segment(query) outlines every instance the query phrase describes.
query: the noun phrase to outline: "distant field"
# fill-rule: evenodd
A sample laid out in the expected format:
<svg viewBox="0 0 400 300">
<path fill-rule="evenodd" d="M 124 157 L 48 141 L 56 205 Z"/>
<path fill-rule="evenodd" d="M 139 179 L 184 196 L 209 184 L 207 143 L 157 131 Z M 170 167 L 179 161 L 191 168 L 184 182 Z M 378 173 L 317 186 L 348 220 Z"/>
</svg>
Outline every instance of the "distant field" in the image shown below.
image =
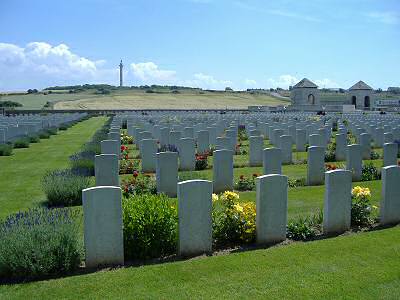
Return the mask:
<svg viewBox="0 0 400 300">
<path fill-rule="evenodd" d="M 246 108 L 250 105 L 267 105 L 274 106 L 288 104 L 289 102 L 278 99 L 268 95 L 243 93 L 207 92 L 202 93 L 194 92 L 188 92 L 176 94 L 170 93 L 147 93 L 140 91 L 127 91 L 125 92 L 113 93 L 109 95 L 94 96 L 88 97 L 84 96 L 80 99 L 72 101 L 60 101 L 55 104 L 54 109 L 158 109 L 156 108 L 171 109 L 178 108 L 185 109 L 189 109 L 193 108 L 202 109 Z"/>
<path fill-rule="evenodd" d="M 42 94 L 16 95 L 4 96 L 0 97 L 2 101 L 12 101 L 20 103 L 24 106 L 19 109 L 41 109 L 48 102 L 52 102 L 55 109 L 154 109 L 158 108 L 171 109 L 177 108 L 186 109 L 196 108 L 199 109 L 205 109 L 246 108 L 250 105 L 265 105 L 274 106 L 287 104 L 290 102 L 264 94 L 213 92 L 203 92 L 184 90 L 179 93 L 163 92 L 147 93 L 141 90 L 126 90 L 124 91 L 117 91 L 107 95 L 102 95 L 94 94 L 94 91 L 70 94 L 66 93 L 54 93 L 46 95 Z"/>
<path fill-rule="evenodd" d="M 42 94 L 38 94 L 16 95 L 9 95 L 1 97 L 1 101 L 12 101 L 20 103 L 24 106 L 19 109 L 40 109 L 48 102 L 66 101 L 75 100 L 79 99 L 83 97 L 89 98 L 92 97 L 96 97 L 96 95 L 83 93 L 81 94 L 67 94 L 69 93 L 62 94 L 59 93 L 55 94 L 50 94 L 46 95 Z"/>
</svg>

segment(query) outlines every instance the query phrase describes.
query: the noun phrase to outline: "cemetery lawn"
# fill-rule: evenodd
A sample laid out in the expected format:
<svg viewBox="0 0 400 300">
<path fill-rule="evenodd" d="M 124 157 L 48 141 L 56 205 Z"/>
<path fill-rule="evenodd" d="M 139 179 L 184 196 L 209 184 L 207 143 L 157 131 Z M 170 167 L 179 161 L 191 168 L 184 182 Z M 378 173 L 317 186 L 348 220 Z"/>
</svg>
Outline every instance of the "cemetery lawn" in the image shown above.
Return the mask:
<svg viewBox="0 0 400 300">
<path fill-rule="evenodd" d="M 24 149 L 14 149 L 13 156 L 0 156 L 0 219 L 2 219 L 10 214 L 41 204 L 45 200 L 45 196 L 42 190 L 41 184 L 41 180 L 46 171 L 55 169 L 64 168 L 68 166 L 69 161 L 68 157 L 72 154 L 78 151 L 83 144 L 89 141 L 92 136 L 106 121 L 106 117 L 95 117 L 77 124 L 66 131 L 59 131 L 57 135 L 53 136 L 48 140 L 42 139 L 38 144 L 30 144 L 30 148 Z"/>
<path fill-rule="evenodd" d="M 0 295 L 5 298 L 21 299 L 27 297 L 41 299 L 72 299 L 81 297 L 101 299 L 106 298 L 127 298 L 131 299 L 146 298 L 190 299 L 197 298 L 230 298 L 235 299 L 248 298 L 301 299 L 305 298 L 330 299 L 346 298 L 369 299 L 396 299 L 400 292 L 400 226 L 378 231 L 346 235 L 329 239 L 305 243 L 299 242 L 284 246 L 232 254 L 215 256 L 176 262 L 138 267 L 129 267 L 58 279 L 15 285 L 0 285 Z"/>
</svg>

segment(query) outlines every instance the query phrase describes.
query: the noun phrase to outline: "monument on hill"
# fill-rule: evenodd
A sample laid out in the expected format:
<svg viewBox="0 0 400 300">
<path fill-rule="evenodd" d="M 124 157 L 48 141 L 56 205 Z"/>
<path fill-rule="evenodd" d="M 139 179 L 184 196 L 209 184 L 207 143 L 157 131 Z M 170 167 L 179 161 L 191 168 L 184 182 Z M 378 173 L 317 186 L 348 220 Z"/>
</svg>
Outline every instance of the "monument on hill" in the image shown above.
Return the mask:
<svg viewBox="0 0 400 300">
<path fill-rule="evenodd" d="M 123 85 L 123 64 L 121 59 L 119 66 L 120 70 L 120 85 L 118 86 L 122 87 Z"/>
</svg>

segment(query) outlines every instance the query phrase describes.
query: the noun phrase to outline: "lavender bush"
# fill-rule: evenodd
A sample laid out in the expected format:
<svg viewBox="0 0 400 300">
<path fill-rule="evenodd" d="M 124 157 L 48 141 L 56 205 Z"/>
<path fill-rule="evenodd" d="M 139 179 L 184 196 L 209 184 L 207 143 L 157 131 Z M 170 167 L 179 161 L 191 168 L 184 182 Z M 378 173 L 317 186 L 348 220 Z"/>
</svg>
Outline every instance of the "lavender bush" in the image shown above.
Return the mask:
<svg viewBox="0 0 400 300">
<path fill-rule="evenodd" d="M 62 209 L 55 209 L 37 208 L 11 215 L 0 223 L 0 281 L 31 280 L 48 276 L 61 275 L 72 271 L 78 268 L 82 258 L 83 250 L 83 246 L 79 237 L 78 211 L 64 208 Z"/>
</svg>

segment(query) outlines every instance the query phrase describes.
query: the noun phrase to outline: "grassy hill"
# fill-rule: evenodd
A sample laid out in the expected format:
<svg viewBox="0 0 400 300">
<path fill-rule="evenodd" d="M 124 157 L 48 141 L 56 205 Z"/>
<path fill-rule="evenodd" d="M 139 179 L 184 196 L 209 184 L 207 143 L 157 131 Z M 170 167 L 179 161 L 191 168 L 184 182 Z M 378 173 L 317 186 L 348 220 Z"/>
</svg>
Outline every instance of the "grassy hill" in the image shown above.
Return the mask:
<svg viewBox="0 0 400 300">
<path fill-rule="evenodd" d="M 68 90 L 56 90 L 49 92 L 49 90 L 35 94 L 3 95 L 1 101 L 12 101 L 20 103 L 24 106 L 19 109 L 40 109 L 44 107 L 58 109 L 155 109 L 159 108 L 170 109 L 214 109 L 237 108 L 246 108 L 250 105 L 268 105 L 272 106 L 283 105 L 287 105 L 289 102 L 264 93 L 209 91 L 188 88 L 172 89 L 165 87 L 159 88 L 128 88 L 120 89 L 114 88 L 105 90 L 91 89 L 78 89 L 71 92 Z"/>
</svg>

